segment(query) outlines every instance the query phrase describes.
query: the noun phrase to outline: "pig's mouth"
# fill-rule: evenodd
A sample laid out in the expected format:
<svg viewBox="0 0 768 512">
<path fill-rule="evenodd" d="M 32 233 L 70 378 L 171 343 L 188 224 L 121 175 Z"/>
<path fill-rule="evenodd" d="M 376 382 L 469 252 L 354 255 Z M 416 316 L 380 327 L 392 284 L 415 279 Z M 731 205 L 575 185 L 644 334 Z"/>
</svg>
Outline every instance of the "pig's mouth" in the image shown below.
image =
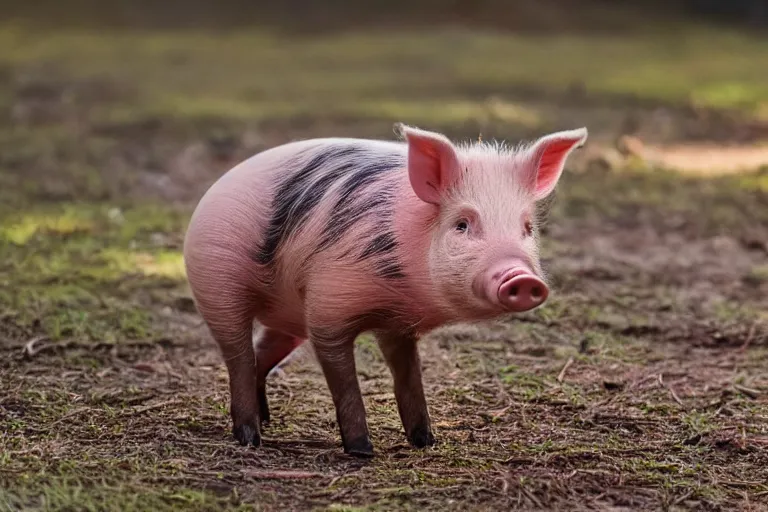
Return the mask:
<svg viewBox="0 0 768 512">
<path fill-rule="evenodd" d="M 480 277 L 480 282 L 476 282 L 475 288 L 481 297 L 505 311 L 512 312 L 525 312 L 536 308 L 545 302 L 550 292 L 545 282 L 524 266 L 520 265 L 511 266 L 507 266 L 504 270 L 493 270 Z"/>
</svg>

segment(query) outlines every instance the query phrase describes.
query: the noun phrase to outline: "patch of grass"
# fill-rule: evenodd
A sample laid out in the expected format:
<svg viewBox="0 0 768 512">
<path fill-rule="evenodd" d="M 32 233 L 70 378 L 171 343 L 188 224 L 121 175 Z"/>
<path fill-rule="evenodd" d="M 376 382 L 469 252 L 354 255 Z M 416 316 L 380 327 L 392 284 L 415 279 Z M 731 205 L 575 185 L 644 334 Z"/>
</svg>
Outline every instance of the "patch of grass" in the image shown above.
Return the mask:
<svg viewBox="0 0 768 512">
<path fill-rule="evenodd" d="M 578 390 L 568 385 L 563 386 L 556 382 L 555 375 L 545 376 L 531 373 L 514 365 L 509 365 L 502 368 L 499 372 L 499 378 L 514 396 L 526 402 L 544 403 L 566 399 L 573 404 L 583 403 L 583 398 Z M 498 421 L 498 418 L 492 420 Z"/>
<path fill-rule="evenodd" d="M 763 284 L 768 283 L 768 265 L 757 265 L 752 267 L 748 273 L 742 279 L 747 283 L 754 286 L 759 286 Z"/>
<path fill-rule="evenodd" d="M 105 122 L 126 124 L 137 119 L 174 118 L 224 118 L 256 121 L 335 116 L 382 120 L 405 119 L 415 123 L 443 127 L 492 119 L 535 129 L 548 122 L 543 112 L 500 99 L 487 103 L 487 96 L 502 95 L 511 85 L 562 93 L 577 83 L 593 94 L 628 96 L 652 100 L 759 111 L 768 101 L 768 89 L 760 70 L 753 65 L 768 56 L 768 43 L 741 33 L 690 26 L 677 27 L 665 33 L 639 31 L 616 36 L 575 34 L 549 35 L 544 38 L 522 34 L 452 29 L 349 32 L 297 39 L 254 27 L 214 34 L 190 30 L 174 32 L 144 31 L 97 32 L 88 30 L 48 29 L 46 38 L 35 38 L 36 31 L 18 24 L 0 25 L 0 44 L 4 49 L 0 64 L 20 68 L 53 61 L 75 81 L 99 80 L 117 84 L 131 84 L 113 91 L 111 101 L 99 101 L 93 114 Z M 69 93 L 73 104 L 88 101 L 89 90 L 75 88 Z M 276 63 L 280 63 L 280 73 L 262 73 Z M 458 91 L 477 91 L 480 100 Z M 58 78 L 49 72 L 48 83 Z"/>
<path fill-rule="evenodd" d="M 17 245 L 24 245 L 35 235 L 66 237 L 78 233 L 88 233 L 94 229 L 94 222 L 90 211 L 80 208 L 75 208 L 71 206 L 65 207 L 56 214 L 44 214 L 40 212 L 34 212 L 26 213 L 17 219 L 5 219 L 5 224 L 0 230 L 0 240 Z"/>
<path fill-rule="evenodd" d="M 658 230 L 672 232 L 683 230 L 701 235 L 745 233 L 753 227 L 768 224 L 768 210 L 760 206 L 768 200 L 768 192 L 762 188 L 760 178 L 737 176 L 725 176 L 714 178 L 682 176 L 678 173 L 661 169 L 654 169 L 649 171 L 628 170 L 624 172 L 606 175 L 596 171 L 579 174 L 564 174 L 557 199 L 553 205 L 550 222 L 554 224 L 572 218 L 591 219 L 602 224 L 609 223 L 626 230 L 650 224 Z M 700 207 L 704 204 L 708 205 L 704 210 Z"/>
<path fill-rule="evenodd" d="M 713 413 L 692 411 L 682 417 L 683 423 L 696 434 L 704 433 L 712 429 L 715 424 L 713 421 L 715 418 Z"/>
<path fill-rule="evenodd" d="M 156 206 L 147 207 L 135 206 L 123 211 L 112 205 L 90 204 L 61 204 L 34 208 L 4 216 L 0 232 L 0 255 L 5 269 L 0 296 L 0 310 L 19 327 L 40 331 L 54 340 L 70 338 L 111 343 L 125 339 L 144 339 L 151 336 L 150 310 L 135 297 L 136 284 L 145 292 L 155 287 L 162 290 L 183 285 L 184 269 L 179 245 L 183 219 L 177 211 Z M 169 243 L 176 248 L 168 249 Z"/>
<path fill-rule="evenodd" d="M 711 308 L 714 318 L 721 323 L 728 323 L 742 319 L 745 316 L 754 316 L 749 314 L 750 312 L 741 308 L 739 304 L 727 301 L 718 301 Z"/>
<path fill-rule="evenodd" d="M 17 487 L 12 491 L 0 489 L 0 510 L 13 510 L 17 509 L 46 511 L 61 510 L 106 511 L 139 511 L 148 510 L 167 511 L 188 510 L 197 511 L 230 510 L 234 511 L 259 510 L 257 506 L 237 504 L 237 495 L 221 496 L 208 491 L 189 488 L 172 488 L 159 486 L 151 488 L 136 487 L 124 484 L 110 485 L 104 483 L 84 485 L 76 480 L 64 479 L 51 479 L 45 482 L 37 482 L 35 486 L 29 485 Z"/>
</svg>

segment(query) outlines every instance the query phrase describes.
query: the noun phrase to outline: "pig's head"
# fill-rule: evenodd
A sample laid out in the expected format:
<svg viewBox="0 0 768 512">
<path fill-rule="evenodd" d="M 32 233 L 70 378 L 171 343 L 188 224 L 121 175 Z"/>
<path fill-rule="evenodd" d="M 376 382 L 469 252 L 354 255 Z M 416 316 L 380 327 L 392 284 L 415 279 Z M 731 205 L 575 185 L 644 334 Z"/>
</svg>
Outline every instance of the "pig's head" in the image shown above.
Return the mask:
<svg viewBox="0 0 768 512">
<path fill-rule="evenodd" d="M 419 199 L 436 207 L 435 222 L 431 225 L 428 261 L 431 285 L 457 318 L 472 319 L 531 310 L 544 303 L 549 292 L 539 261 L 536 210 L 537 202 L 547 197 L 555 189 L 569 153 L 586 142 L 587 128 L 551 133 L 524 147 L 508 148 L 498 144 L 480 143 L 457 146 L 441 134 L 399 125 L 408 146 L 408 169 L 411 186 Z"/>
</svg>

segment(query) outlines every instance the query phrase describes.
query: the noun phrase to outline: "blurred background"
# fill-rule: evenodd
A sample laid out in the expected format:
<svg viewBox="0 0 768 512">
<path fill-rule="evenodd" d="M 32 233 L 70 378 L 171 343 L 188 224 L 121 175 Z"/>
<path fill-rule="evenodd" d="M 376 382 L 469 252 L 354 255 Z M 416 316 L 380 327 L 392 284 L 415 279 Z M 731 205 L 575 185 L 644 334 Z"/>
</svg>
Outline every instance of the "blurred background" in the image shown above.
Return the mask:
<svg viewBox="0 0 768 512">
<path fill-rule="evenodd" d="M 750 145 L 767 136 L 766 2 L 759 0 L 654 2 L 529 0 L 373 1 L 368 2 L 288 0 L 280 2 L 134 1 L 6 2 L 0 36 L 4 111 L 3 167 L 26 171 L 4 179 L 31 181 L 47 198 L 120 197 L 132 192 L 172 199 L 194 199 L 232 161 L 265 147 L 292 138 L 332 134 L 390 138 L 394 121 L 405 120 L 459 137 L 482 135 L 513 140 L 573 126 L 587 125 L 591 132 L 590 157 L 603 145 L 613 146 L 622 135 L 634 137 L 624 151 L 644 151 L 642 157 L 678 167 L 753 167 L 767 162 L 765 153 L 750 147 L 712 152 L 713 146 Z M 51 152 L 66 152 L 53 162 Z M 617 154 L 602 154 L 616 164 Z"/>
<path fill-rule="evenodd" d="M 0 507 L 47 502 L 54 509 L 159 509 L 182 502 L 190 509 L 221 509 L 244 501 L 301 506 L 326 502 L 398 504 L 438 510 L 463 502 L 506 510 L 514 504 L 542 508 L 582 502 L 648 510 L 689 503 L 734 509 L 767 499 L 768 383 L 768 0 L 377 0 L 185 1 L 0 0 Z M 443 132 L 455 139 L 530 139 L 552 131 L 587 126 L 590 136 L 586 147 L 572 156 L 543 226 L 542 255 L 554 288 L 549 304 L 513 326 L 448 330 L 424 343 L 426 386 L 443 445 L 431 457 L 400 451 L 399 425 L 385 368 L 370 341 L 361 340 L 359 362 L 375 443 L 385 454 L 363 478 L 267 483 L 241 480 L 254 466 L 340 472 L 358 470 L 328 455 L 338 448 L 332 410 L 320 373 L 300 365 L 273 386 L 277 436 L 294 441 L 293 447 L 252 455 L 229 442 L 227 373 L 187 290 L 181 250 L 186 223 L 201 194 L 226 170 L 256 152 L 293 139 L 332 136 L 392 138 L 395 121 Z"/>
</svg>

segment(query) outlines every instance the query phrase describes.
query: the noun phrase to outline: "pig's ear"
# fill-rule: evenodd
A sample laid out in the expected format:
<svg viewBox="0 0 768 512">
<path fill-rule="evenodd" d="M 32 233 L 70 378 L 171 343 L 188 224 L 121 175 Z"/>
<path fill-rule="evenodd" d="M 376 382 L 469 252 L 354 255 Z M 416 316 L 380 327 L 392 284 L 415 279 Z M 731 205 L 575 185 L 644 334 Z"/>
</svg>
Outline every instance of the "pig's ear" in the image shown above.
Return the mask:
<svg viewBox="0 0 768 512">
<path fill-rule="evenodd" d="M 411 186 L 418 197 L 427 203 L 439 204 L 443 193 L 455 181 L 459 174 L 458 160 L 455 147 L 448 138 L 441 134 L 418 129 L 401 124 L 397 124 L 396 129 L 408 144 L 408 169 Z"/>
<path fill-rule="evenodd" d="M 588 133 L 586 128 L 557 132 L 543 137 L 536 141 L 528 151 L 531 172 L 530 178 L 535 200 L 539 200 L 548 196 L 554 189 L 561 175 L 567 158 L 573 150 L 581 147 L 585 144 Z"/>
</svg>

